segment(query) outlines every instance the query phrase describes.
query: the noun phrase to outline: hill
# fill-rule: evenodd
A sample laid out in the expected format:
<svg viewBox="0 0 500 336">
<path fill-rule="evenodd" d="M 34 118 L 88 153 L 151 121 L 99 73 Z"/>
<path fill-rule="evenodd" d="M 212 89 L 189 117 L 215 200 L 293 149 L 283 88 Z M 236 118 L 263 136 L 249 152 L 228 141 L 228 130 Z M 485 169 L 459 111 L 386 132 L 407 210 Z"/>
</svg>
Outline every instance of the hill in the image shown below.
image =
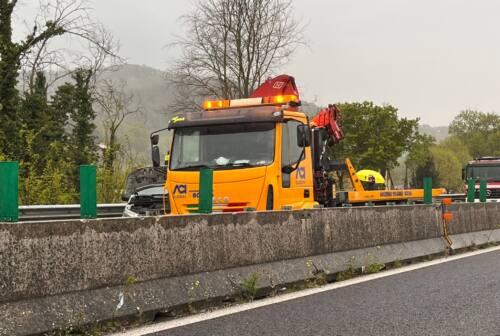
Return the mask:
<svg viewBox="0 0 500 336">
<path fill-rule="evenodd" d="M 438 126 L 436 127 L 430 126 L 426 124 L 421 124 L 419 128 L 419 132 L 433 136 L 438 142 L 444 139 L 448 136 L 448 126 Z"/>
<path fill-rule="evenodd" d="M 112 71 L 104 72 L 103 79 L 110 80 L 116 83 L 123 83 L 124 93 L 133 95 L 133 106 L 139 106 L 142 112 L 128 116 L 118 131 L 120 140 L 128 146 L 133 157 L 138 161 L 144 163 L 149 163 L 150 153 L 149 136 L 152 131 L 167 127 L 170 116 L 167 109 L 170 100 L 173 94 L 168 85 L 165 72 L 147 66 L 141 65 L 125 64 Z M 98 115 L 96 122 L 98 128 L 97 135 L 101 141 L 103 137 L 104 131 L 102 124 L 102 116 Z M 165 149 L 168 142 L 168 136 L 164 136 L 162 140 L 162 148 Z"/>
</svg>

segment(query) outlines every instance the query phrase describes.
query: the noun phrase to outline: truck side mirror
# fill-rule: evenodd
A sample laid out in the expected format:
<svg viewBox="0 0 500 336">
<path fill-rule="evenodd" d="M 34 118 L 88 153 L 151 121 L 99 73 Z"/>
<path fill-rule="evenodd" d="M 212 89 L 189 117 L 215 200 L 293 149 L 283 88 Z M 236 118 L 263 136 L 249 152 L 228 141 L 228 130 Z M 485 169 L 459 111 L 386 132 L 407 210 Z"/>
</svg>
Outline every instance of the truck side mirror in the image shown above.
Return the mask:
<svg viewBox="0 0 500 336">
<path fill-rule="evenodd" d="M 158 145 L 159 141 L 159 135 L 157 134 L 153 135 L 151 135 L 150 139 L 152 147 L 153 146 L 154 146 Z"/>
<path fill-rule="evenodd" d="M 153 167 L 159 167 L 160 165 L 160 153 L 159 148 L 157 145 L 153 145 L 151 149 L 152 151 L 152 159 Z"/>
<path fill-rule="evenodd" d="M 310 146 L 310 130 L 308 126 L 309 125 L 301 124 L 297 126 L 297 145 L 300 147 L 306 147 Z"/>
<path fill-rule="evenodd" d="M 462 168 L 462 180 L 465 180 L 466 179 L 466 175 L 465 172 L 466 174 L 465 168 Z"/>
</svg>

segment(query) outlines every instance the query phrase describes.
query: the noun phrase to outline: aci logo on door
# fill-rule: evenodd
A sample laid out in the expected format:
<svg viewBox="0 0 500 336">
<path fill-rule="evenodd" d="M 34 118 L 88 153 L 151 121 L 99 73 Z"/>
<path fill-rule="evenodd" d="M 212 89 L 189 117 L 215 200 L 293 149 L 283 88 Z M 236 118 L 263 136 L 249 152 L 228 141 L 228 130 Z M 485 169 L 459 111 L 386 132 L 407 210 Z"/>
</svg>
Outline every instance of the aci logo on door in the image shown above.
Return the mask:
<svg viewBox="0 0 500 336">
<path fill-rule="evenodd" d="M 180 195 L 185 195 L 187 192 L 187 186 L 184 184 L 178 184 L 174 186 L 173 194 L 175 195 L 179 194 Z"/>
<path fill-rule="evenodd" d="M 305 167 L 298 167 L 296 171 L 296 178 L 298 179 L 305 180 L 306 176 L 306 172 Z"/>
<path fill-rule="evenodd" d="M 306 174 L 306 172 L 305 167 L 298 167 L 296 171 L 296 183 L 297 185 L 301 185 L 305 184 Z"/>
</svg>

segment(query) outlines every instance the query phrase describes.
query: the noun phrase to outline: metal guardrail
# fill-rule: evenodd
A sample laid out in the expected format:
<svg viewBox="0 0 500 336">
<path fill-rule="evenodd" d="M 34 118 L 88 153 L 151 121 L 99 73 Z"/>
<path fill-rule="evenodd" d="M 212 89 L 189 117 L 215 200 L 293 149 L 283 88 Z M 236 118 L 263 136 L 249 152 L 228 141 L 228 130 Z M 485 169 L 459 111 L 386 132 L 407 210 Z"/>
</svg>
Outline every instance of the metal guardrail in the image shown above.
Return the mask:
<svg viewBox="0 0 500 336">
<path fill-rule="evenodd" d="M 464 202 L 466 201 L 466 194 L 442 194 L 437 197 L 439 199 L 447 198 L 451 198 L 453 201 Z"/>
<path fill-rule="evenodd" d="M 32 221 L 51 220 L 74 219 L 80 219 L 80 204 L 70 204 L 68 205 L 45 205 L 23 206 L 19 206 L 19 221 Z M 103 218 L 122 217 L 126 203 L 116 203 L 114 204 L 97 204 L 97 214 L 98 218 Z M 466 198 L 466 194 L 442 194 L 437 197 L 437 199 L 450 198 L 454 201 L 465 202 Z"/>
<path fill-rule="evenodd" d="M 68 205 L 43 205 L 23 206 L 19 206 L 19 221 L 55 220 L 64 219 L 80 219 L 80 204 L 70 204 Z M 125 203 L 121 203 L 117 204 L 97 204 L 97 217 L 99 218 L 122 217 L 123 212 L 125 207 Z"/>
</svg>

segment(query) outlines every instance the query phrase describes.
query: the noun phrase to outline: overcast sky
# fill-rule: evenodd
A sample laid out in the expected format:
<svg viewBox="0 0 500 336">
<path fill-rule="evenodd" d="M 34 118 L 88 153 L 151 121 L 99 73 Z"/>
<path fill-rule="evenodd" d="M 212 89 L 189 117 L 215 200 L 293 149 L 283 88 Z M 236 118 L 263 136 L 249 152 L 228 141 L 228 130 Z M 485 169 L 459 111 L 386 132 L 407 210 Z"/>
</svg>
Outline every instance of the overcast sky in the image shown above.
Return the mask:
<svg viewBox="0 0 500 336">
<path fill-rule="evenodd" d="M 294 0 L 296 16 L 306 23 L 305 37 L 309 46 L 298 51 L 291 63 L 278 71 L 294 75 L 303 99 L 319 103 L 371 100 L 378 104 L 389 103 L 399 108 L 400 115 L 413 118 L 418 117 L 424 122 L 434 126 L 447 125 L 459 111 L 468 108 L 477 109 L 487 112 L 500 111 L 500 1 L 490 0 Z M 177 0 L 92 0 L 96 16 L 121 41 L 121 54 L 131 63 L 142 64 L 164 70 L 175 55 L 166 46 L 176 34 L 182 34 L 183 28 L 178 18 L 192 9 L 193 1 Z M 28 0 L 24 0 L 17 13 L 20 18 L 28 18 L 32 13 Z"/>
</svg>

